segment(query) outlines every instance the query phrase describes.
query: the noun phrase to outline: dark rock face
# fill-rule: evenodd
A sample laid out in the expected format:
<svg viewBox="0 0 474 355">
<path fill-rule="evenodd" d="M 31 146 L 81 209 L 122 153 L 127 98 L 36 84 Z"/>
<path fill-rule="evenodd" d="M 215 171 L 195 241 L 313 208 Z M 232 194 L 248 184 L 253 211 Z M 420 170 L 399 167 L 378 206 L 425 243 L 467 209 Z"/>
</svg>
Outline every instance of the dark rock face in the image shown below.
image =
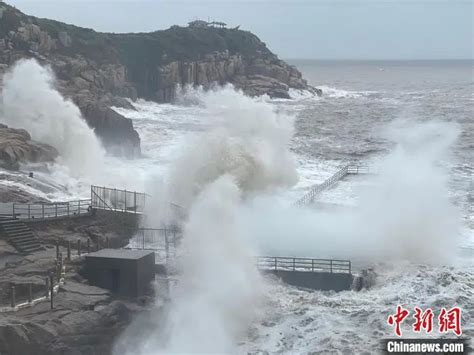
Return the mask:
<svg viewBox="0 0 474 355">
<path fill-rule="evenodd" d="M 138 133 L 133 129 L 133 125 L 131 120 L 124 117 L 106 105 L 99 102 L 90 102 L 80 104 L 79 106 L 84 117 L 90 126 L 94 127 L 95 133 L 99 136 L 109 152 L 115 155 L 131 158 L 137 157 L 141 155 L 140 140 Z M 117 137 L 126 137 L 126 139 L 120 142 L 117 141 Z"/>
<path fill-rule="evenodd" d="M 20 162 L 46 162 L 53 161 L 57 158 L 58 154 L 57 150 L 53 147 L 49 145 L 37 142 L 32 140 L 29 134 L 26 130 L 9 128 L 7 126 L 0 124 L 0 167 L 11 170 L 18 170 Z"/>
<path fill-rule="evenodd" d="M 65 282 L 54 297 L 54 309 L 50 310 L 50 303 L 46 301 L 19 310 L 0 313 L 0 353 L 12 355 L 80 354 L 95 355 L 112 354 L 112 347 L 115 341 L 137 315 L 148 312 L 148 302 L 153 301 L 150 295 L 139 300 L 129 299 L 119 299 L 107 290 L 89 285 L 80 275 L 84 262 L 84 256 L 73 258 L 66 268 Z M 13 259 L 11 255 L 14 251 L 0 240 L 0 307 L 10 306 L 10 285 L 15 284 L 17 303 L 24 303 L 28 298 L 28 283 L 33 285 L 32 293 L 34 300 L 45 295 L 45 279 L 55 268 L 55 250 L 54 245 L 59 244 L 64 256 L 69 241 L 73 246 L 81 239 L 84 252 L 89 237 L 95 247 L 100 239 L 100 245 L 104 245 L 107 237 L 114 246 L 124 246 L 134 234 L 138 225 L 137 216 L 130 215 L 125 217 L 130 220 L 123 224 L 124 217 L 114 214 L 85 217 L 71 220 L 33 222 L 30 226 L 46 246 L 46 250 Z M 6 256 L 10 256 L 7 264 L 1 264 Z M 72 255 L 78 255 L 75 249 Z"/>
<path fill-rule="evenodd" d="M 110 110 L 110 106 L 130 107 L 129 102 L 120 98 L 127 98 L 134 100 L 139 97 L 160 102 L 173 101 L 177 85 L 202 86 L 209 89 L 210 85 L 231 83 L 249 95 L 256 96 L 266 94 L 272 97 L 289 98 L 289 89 L 308 90 L 320 96 L 321 91 L 308 85 L 298 70 L 279 59 L 252 33 L 238 29 L 182 27 L 174 26 L 167 30 L 136 34 L 107 34 L 50 20 L 31 17 L 4 3 L 0 3 L 0 83 L 2 71 L 20 58 L 31 57 L 53 68 L 59 80 L 59 90 L 78 105 L 88 123 L 96 132 L 110 152 L 131 157 L 140 154 L 139 138 L 130 121 L 121 115 Z"/>
<path fill-rule="evenodd" d="M 312 91 L 315 95 L 321 95 L 321 91 L 309 85 L 296 68 L 279 59 L 252 33 L 235 29 L 187 28 L 174 26 L 170 29 L 147 34 L 111 35 L 110 39 L 117 49 L 121 63 L 127 68 L 127 77 L 137 90 L 139 96 L 161 102 L 172 101 L 177 85 L 187 85 L 209 87 L 214 84 L 221 84 L 231 83 L 248 95 L 257 96 L 266 94 L 272 97 L 289 98 L 289 88 Z"/>
</svg>

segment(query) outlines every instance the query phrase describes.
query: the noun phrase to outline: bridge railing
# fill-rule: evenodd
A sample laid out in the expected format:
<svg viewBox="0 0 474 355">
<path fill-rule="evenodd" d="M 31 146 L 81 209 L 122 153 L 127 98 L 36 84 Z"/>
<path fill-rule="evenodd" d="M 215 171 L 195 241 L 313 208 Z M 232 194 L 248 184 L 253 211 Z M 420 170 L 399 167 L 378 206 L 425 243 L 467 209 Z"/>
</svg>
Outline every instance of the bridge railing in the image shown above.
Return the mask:
<svg viewBox="0 0 474 355">
<path fill-rule="evenodd" d="M 331 176 L 322 183 L 312 186 L 309 192 L 304 195 L 303 197 L 296 201 L 295 206 L 302 206 L 307 205 L 313 203 L 318 195 L 322 192 L 330 188 L 347 175 L 352 174 L 375 174 L 378 172 L 367 165 L 363 165 L 354 163 L 350 163 L 345 165 L 337 171 Z"/>
<path fill-rule="evenodd" d="M 101 209 L 131 213 L 144 213 L 145 209 L 146 194 L 144 193 L 97 186 L 91 186 L 91 202 L 92 208 Z"/>
<path fill-rule="evenodd" d="M 68 217 L 91 214 L 91 199 L 85 199 L 83 200 L 79 200 L 73 201 L 52 203 L 36 204 L 24 204 L 16 203 L 12 204 L 12 217 L 20 219 L 26 219 L 30 220 L 37 219 L 39 220 L 46 219 Z"/>
<path fill-rule="evenodd" d="M 295 258 L 297 257 L 268 257 L 257 257 L 257 265 L 259 269 L 278 271 L 292 271 L 315 272 L 342 273 L 347 273 L 351 274 L 352 270 L 351 261 L 347 260 L 329 259 Z"/>
<path fill-rule="evenodd" d="M 347 166 L 347 174 L 371 174 L 375 173 L 375 170 L 369 166 L 367 165 L 352 164 Z"/>
<path fill-rule="evenodd" d="M 313 186 L 307 194 L 306 194 L 296 202 L 296 206 L 301 206 L 313 203 L 317 195 L 318 195 L 323 191 L 334 185 L 338 181 L 348 174 L 349 164 L 340 169 L 330 177 L 320 184 Z"/>
</svg>

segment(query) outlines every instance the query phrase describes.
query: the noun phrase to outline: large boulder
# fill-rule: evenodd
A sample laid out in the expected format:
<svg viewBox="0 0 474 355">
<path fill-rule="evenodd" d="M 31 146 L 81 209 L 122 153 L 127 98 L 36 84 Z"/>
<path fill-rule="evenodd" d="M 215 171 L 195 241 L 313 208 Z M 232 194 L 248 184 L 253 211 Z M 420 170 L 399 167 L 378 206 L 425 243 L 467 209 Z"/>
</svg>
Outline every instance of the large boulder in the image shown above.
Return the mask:
<svg viewBox="0 0 474 355">
<path fill-rule="evenodd" d="M 241 89 L 248 95 L 252 96 L 256 96 L 267 95 L 274 98 L 284 98 L 288 99 L 290 98 L 288 85 L 274 78 L 262 75 L 250 75 L 248 76 L 241 76 L 235 78 L 234 83 L 237 87 Z"/>
<path fill-rule="evenodd" d="M 54 161 L 58 156 L 58 151 L 52 146 L 31 140 L 31 137 L 28 132 L 22 129 L 17 129 L 9 128 L 4 125 L 0 125 L 0 167 L 12 170 L 17 170 L 21 162 L 47 162 Z"/>
<path fill-rule="evenodd" d="M 120 156 L 131 158 L 139 157 L 141 155 L 140 140 L 138 133 L 134 130 L 132 121 L 118 113 L 108 105 L 101 102 L 93 101 L 82 101 L 79 105 L 84 118 L 94 130 L 96 134 L 101 140 L 109 153 Z"/>
</svg>

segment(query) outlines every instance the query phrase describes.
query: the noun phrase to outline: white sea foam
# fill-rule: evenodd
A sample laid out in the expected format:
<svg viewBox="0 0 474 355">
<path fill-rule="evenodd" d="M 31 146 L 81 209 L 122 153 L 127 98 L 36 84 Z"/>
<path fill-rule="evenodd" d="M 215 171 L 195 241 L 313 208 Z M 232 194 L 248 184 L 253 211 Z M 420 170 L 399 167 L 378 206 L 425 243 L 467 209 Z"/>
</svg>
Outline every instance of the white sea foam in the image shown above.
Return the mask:
<svg viewBox="0 0 474 355">
<path fill-rule="evenodd" d="M 205 108 L 207 118 L 207 130 L 188 142 L 181 155 L 170 168 L 170 176 L 164 186 L 159 181 L 154 191 L 157 199 L 147 216 L 156 222 L 164 219 L 159 214 L 169 198 L 189 209 L 189 219 L 186 223 L 182 245 L 178 292 L 169 307 L 168 317 L 163 327 L 156 326 L 155 340 L 146 340 L 139 351 L 143 354 L 152 354 L 195 351 L 209 353 L 235 351 L 237 343 L 242 337 L 257 314 L 261 282 L 253 258 L 254 252 L 248 246 L 236 219 L 242 199 L 249 199 L 259 194 L 293 185 L 296 181 L 296 171 L 289 145 L 292 134 L 292 118 L 277 113 L 272 105 L 262 99 L 250 98 L 228 86 L 222 89 L 207 92 L 187 90 L 183 99 Z"/>
<path fill-rule="evenodd" d="M 353 207 L 326 211 L 310 208 L 302 210 L 278 205 L 273 198 L 263 199 L 243 209 L 241 223 L 249 229 L 248 233 L 256 244 L 256 248 L 263 254 L 291 255 L 320 257 L 363 258 L 372 260 L 407 259 L 416 262 L 441 260 L 448 256 L 448 250 L 454 253 L 459 242 L 461 221 L 459 212 L 449 199 L 447 173 L 443 167 L 439 165 L 439 159 L 448 157 L 447 153 L 457 137 L 458 131 L 455 125 L 437 122 L 421 124 L 404 124 L 403 128 L 399 126 L 393 127 L 389 130 L 389 136 L 398 142 L 397 148 L 381 161 L 380 175 L 366 178 L 366 183 L 349 192 L 354 195 Z"/>
<path fill-rule="evenodd" d="M 289 94 L 292 100 L 302 100 L 315 99 L 319 98 L 319 96 L 308 90 L 304 90 L 291 88 L 289 90 Z"/>
<path fill-rule="evenodd" d="M 105 153 L 99 141 L 92 130 L 82 118 L 79 110 L 71 101 L 64 99 L 55 88 L 55 79 L 51 68 L 41 66 L 33 59 L 19 61 L 5 74 L 2 95 L 2 108 L 1 113 L 2 121 L 8 125 L 17 128 L 23 128 L 29 131 L 33 139 L 54 146 L 60 152 L 59 162 L 66 164 L 71 171 L 71 175 L 83 175 L 90 176 L 96 173 L 104 163 Z"/>
<path fill-rule="evenodd" d="M 291 145 L 291 118 L 277 111 L 270 100 L 242 98 L 229 87 L 220 92 L 191 91 L 178 105 L 159 104 L 140 101 L 134 104 L 139 111 L 116 109 L 132 119 L 141 137 L 146 158 L 135 161 L 110 160 L 106 163 L 111 172 L 106 183 L 121 185 L 119 179 L 128 179 L 130 170 L 140 186 L 146 179 L 154 196 L 163 196 L 170 177 L 178 177 L 175 185 L 183 187 L 184 202 L 191 209 L 184 244 L 191 251 L 182 262 L 183 282 L 175 304 L 168 315 L 161 315 L 146 325 L 148 342 L 131 349 L 131 353 L 153 354 L 175 350 L 189 350 L 188 346 L 217 351 L 322 352 L 361 352 L 387 334 L 386 317 L 396 303 L 401 302 L 414 306 L 443 306 L 455 302 L 472 314 L 472 266 L 426 266 L 412 263 L 415 258 L 437 256 L 443 245 L 453 249 L 455 241 L 445 236 L 458 233 L 458 214 L 446 195 L 446 171 L 438 162 L 439 157 L 449 148 L 458 132 L 450 125 L 392 127 L 386 138 L 398 142 L 398 147 L 385 159 L 379 161 L 385 173 L 373 179 L 346 180 L 322 197 L 325 202 L 344 202 L 348 205 L 359 204 L 359 211 L 349 209 L 318 211 L 310 209 L 297 210 L 287 206 L 305 192 L 310 185 L 323 181 L 337 169 L 338 162 L 298 156 L 289 175 L 279 170 L 288 157 L 283 149 Z M 261 252 L 299 256 L 330 257 L 372 256 L 396 259 L 388 264 L 379 264 L 376 269 L 383 281 L 372 290 L 359 293 L 346 292 L 340 293 L 308 292 L 272 282 L 261 290 L 248 290 L 259 280 L 248 260 L 250 255 Z M 83 194 L 88 188 L 84 178 L 75 179 L 67 166 L 57 165 L 50 172 L 34 173 L 63 185 L 66 195 Z M 237 342 L 245 340 L 242 331 L 258 314 L 254 308 L 263 291 L 268 304 L 263 322 L 254 322 L 250 332 L 255 333 L 236 349 Z M 369 97 L 371 92 L 327 90 L 328 99 Z M 190 327 L 195 319 L 215 332 L 212 337 Z M 299 183 L 291 188 L 285 188 L 294 183 L 294 165 L 301 175 Z M 471 317 L 464 322 L 467 331 L 473 334 Z M 232 260 L 224 268 L 221 262 L 223 256 Z M 188 187 L 192 181 L 199 181 L 199 186 Z M 60 192 L 46 197 L 59 199 Z M 421 175 L 410 181 L 414 171 Z M 163 178 L 163 183 L 157 182 L 155 175 Z M 161 328 L 165 319 L 169 320 L 165 329 Z M 399 260 L 405 258 L 413 261 L 405 263 Z M 276 142 L 281 135 L 283 144 Z M 229 304 L 226 299 L 238 301 Z M 212 343 L 198 340 L 211 339 Z"/>
<path fill-rule="evenodd" d="M 235 178 L 240 189 L 247 195 L 259 191 L 291 186 L 296 183 L 297 179 L 294 158 L 288 149 L 293 131 L 293 122 L 292 117 L 278 113 L 272 105 L 261 98 L 249 98 L 236 91 L 230 86 L 221 89 L 204 93 L 200 91 L 192 92 L 188 90 L 186 99 L 191 98 L 204 108 L 206 113 L 206 132 L 192 137 L 180 156 L 171 168 L 169 179 L 170 200 L 186 207 L 190 205 L 196 195 L 208 184 L 223 175 L 229 174 Z"/>
<path fill-rule="evenodd" d="M 185 252 L 180 265 L 179 283 L 173 294 L 174 296 L 166 316 L 155 321 L 164 323 L 160 326 L 156 325 L 156 333 L 140 342 L 138 353 L 143 354 L 180 353 L 235 353 L 237 343 L 244 338 L 248 327 L 257 316 L 263 284 L 255 265 L 252 252 L 243 242 L 234 215 L 241 198 L 239 189 L 231 176 L 227 175 L 218 178 L 203 189 L 192 205 L 181 248 Z M 137 354 L 136 348 L 129 353 Z"/>
<path fill-rule="evenodd" d="M 324 86 L 318 86 L 317 88 L 322 90 L 322 97 L 342 99 L 345 98 L 358 98 L 367 96 L 373 94 L 378 93 L 375 91 L 357 91 L 345 90 L 332 87 Z"/>
<path fill-rule="evenodd" d="M 255 324 L 249 332 L 253 336 L 239 347 L 239 353 L 325 353 L 370 354 L 380 347 L 381 339 L 393 337 L 395 331 L 385 323 L 389 315 L 394 313 L 397 304 L 401 304 L 411 312 L 410 317 L 413 317 L 413 307 L 419 307 L 423 309 L 432 308 L 437 317 L 441 307 L 451 307 L 453 302 L 463 310 L 463 332 L 468 339 L 474 332 L 474 323 L 471 315 L 474 284 L 474 263 L 468 262 L 453 266 L 429 266 L 404 262 L 372 265 L 378 274 L 376 286 L 372 289 L 356 293 L 351 291 L 337 293 L 302 290 L 281 284 L 271 283 L 266 293 L 267 305 L 265 309 L 265 322 Z M 402 324 L 403 338 L 437 338 L 441 337 L 435 324 L 432 334 L 414 333 L 411 318 Z"/>
</svg>

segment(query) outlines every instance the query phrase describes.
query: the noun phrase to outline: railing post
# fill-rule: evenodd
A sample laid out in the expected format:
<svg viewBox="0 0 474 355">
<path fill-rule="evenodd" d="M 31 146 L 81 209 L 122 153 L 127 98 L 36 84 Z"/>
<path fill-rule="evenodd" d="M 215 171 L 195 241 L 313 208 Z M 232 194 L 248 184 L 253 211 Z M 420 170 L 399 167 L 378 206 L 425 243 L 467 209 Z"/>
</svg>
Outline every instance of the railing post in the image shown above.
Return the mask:
<svg viewBox="0 0 474 355">
<path fill-rule="evenodd" d="M 33 300 L 32 293 L 32 285 L 30 282 L 28 285 L 28 303 L 32 303 L 32 298 Z"/>
<path fill-rule="evenodd" d="M 312 272 L 314 272 L 314 259 L 312 259 L 311 262 L 312 266 L 311 267 Z"/>
<path fill-rule="evenodd" d="M 82 214 L 81 213 L 81 200 L 79 200 L 78 205 L 78 215 Z"/>
<path fill-rule="evenodd" d="M 275 256 L 274 261 L 274 269 L 276 272 L 277 268 L 277 259 Z"/>
<path fill-rule="evenodd" d="M 136 215 L 137 212 L 137 202 L 136 191 L 134 191 L 134 209 Z"/>
<path fill-rule="evenodd" d="M 57 266 L 57 280 L 58 284 L 60 282 L 62 269 L 63 264 L 63 260 L 62 253 L 60 253 L 60 257 Z"/>
<path fill-rule="evenodd" d="M 15 285 L 13 283 L 11 286 L 11 306 L 13 309 L 16 305 L 15 289 Z"/>
<path fill-rule="evenodd" d="M 295 264 L 296 260 L 297 259 L 293 258 L 293 271 L 297 270 L 295 268 Z"/>
<path fill-rule="evenodd" d="M 81 256 L 81 241 L 82 240 L 78 239 L 77 246 L 78 256 Z"/>
<path fill-rule="evenodd" d="M 57 219 L 58 215 L 58 206 L 56 202 L 55 204 L 55 216 Z"/>
<path fill-rule="evenodd" d="M 50 308 L 53 309 L 54 307 L 53 303 L 54 287 L 54 277 L 53 273 L 50 273 L 49 282 L 50 304 Z"/>
<path fill-rule="evenodd" d="M 70 210 L 70 205 L 68 201 L 67 203 L 67 215 L 69 218 Z"/>
<path fill-rule="evenodd" d="M 333 273 L 333 260 L 330 260 L 330 272 Z"/>
<path fill-rule="evenodd" d="M 124 212 L 128 211 L 127 210 L 127 191 L 125 188 L 124 193 L 125 196 L 124 201 Z"/>
<path fill-rule="evenodd" d="M 46 292 L 45 295 L 48 299 L 49 295 L 49 291 L 50 287 L 49 286 L 50 279 L 51 278 L 47 277 L 45 279 Z"/>
<path fill-rule="evenodd" d="M 68 239 L 67 246 L 67 259 L 70 263 L 71 259 L 71 243 Z"/>
</svg>

